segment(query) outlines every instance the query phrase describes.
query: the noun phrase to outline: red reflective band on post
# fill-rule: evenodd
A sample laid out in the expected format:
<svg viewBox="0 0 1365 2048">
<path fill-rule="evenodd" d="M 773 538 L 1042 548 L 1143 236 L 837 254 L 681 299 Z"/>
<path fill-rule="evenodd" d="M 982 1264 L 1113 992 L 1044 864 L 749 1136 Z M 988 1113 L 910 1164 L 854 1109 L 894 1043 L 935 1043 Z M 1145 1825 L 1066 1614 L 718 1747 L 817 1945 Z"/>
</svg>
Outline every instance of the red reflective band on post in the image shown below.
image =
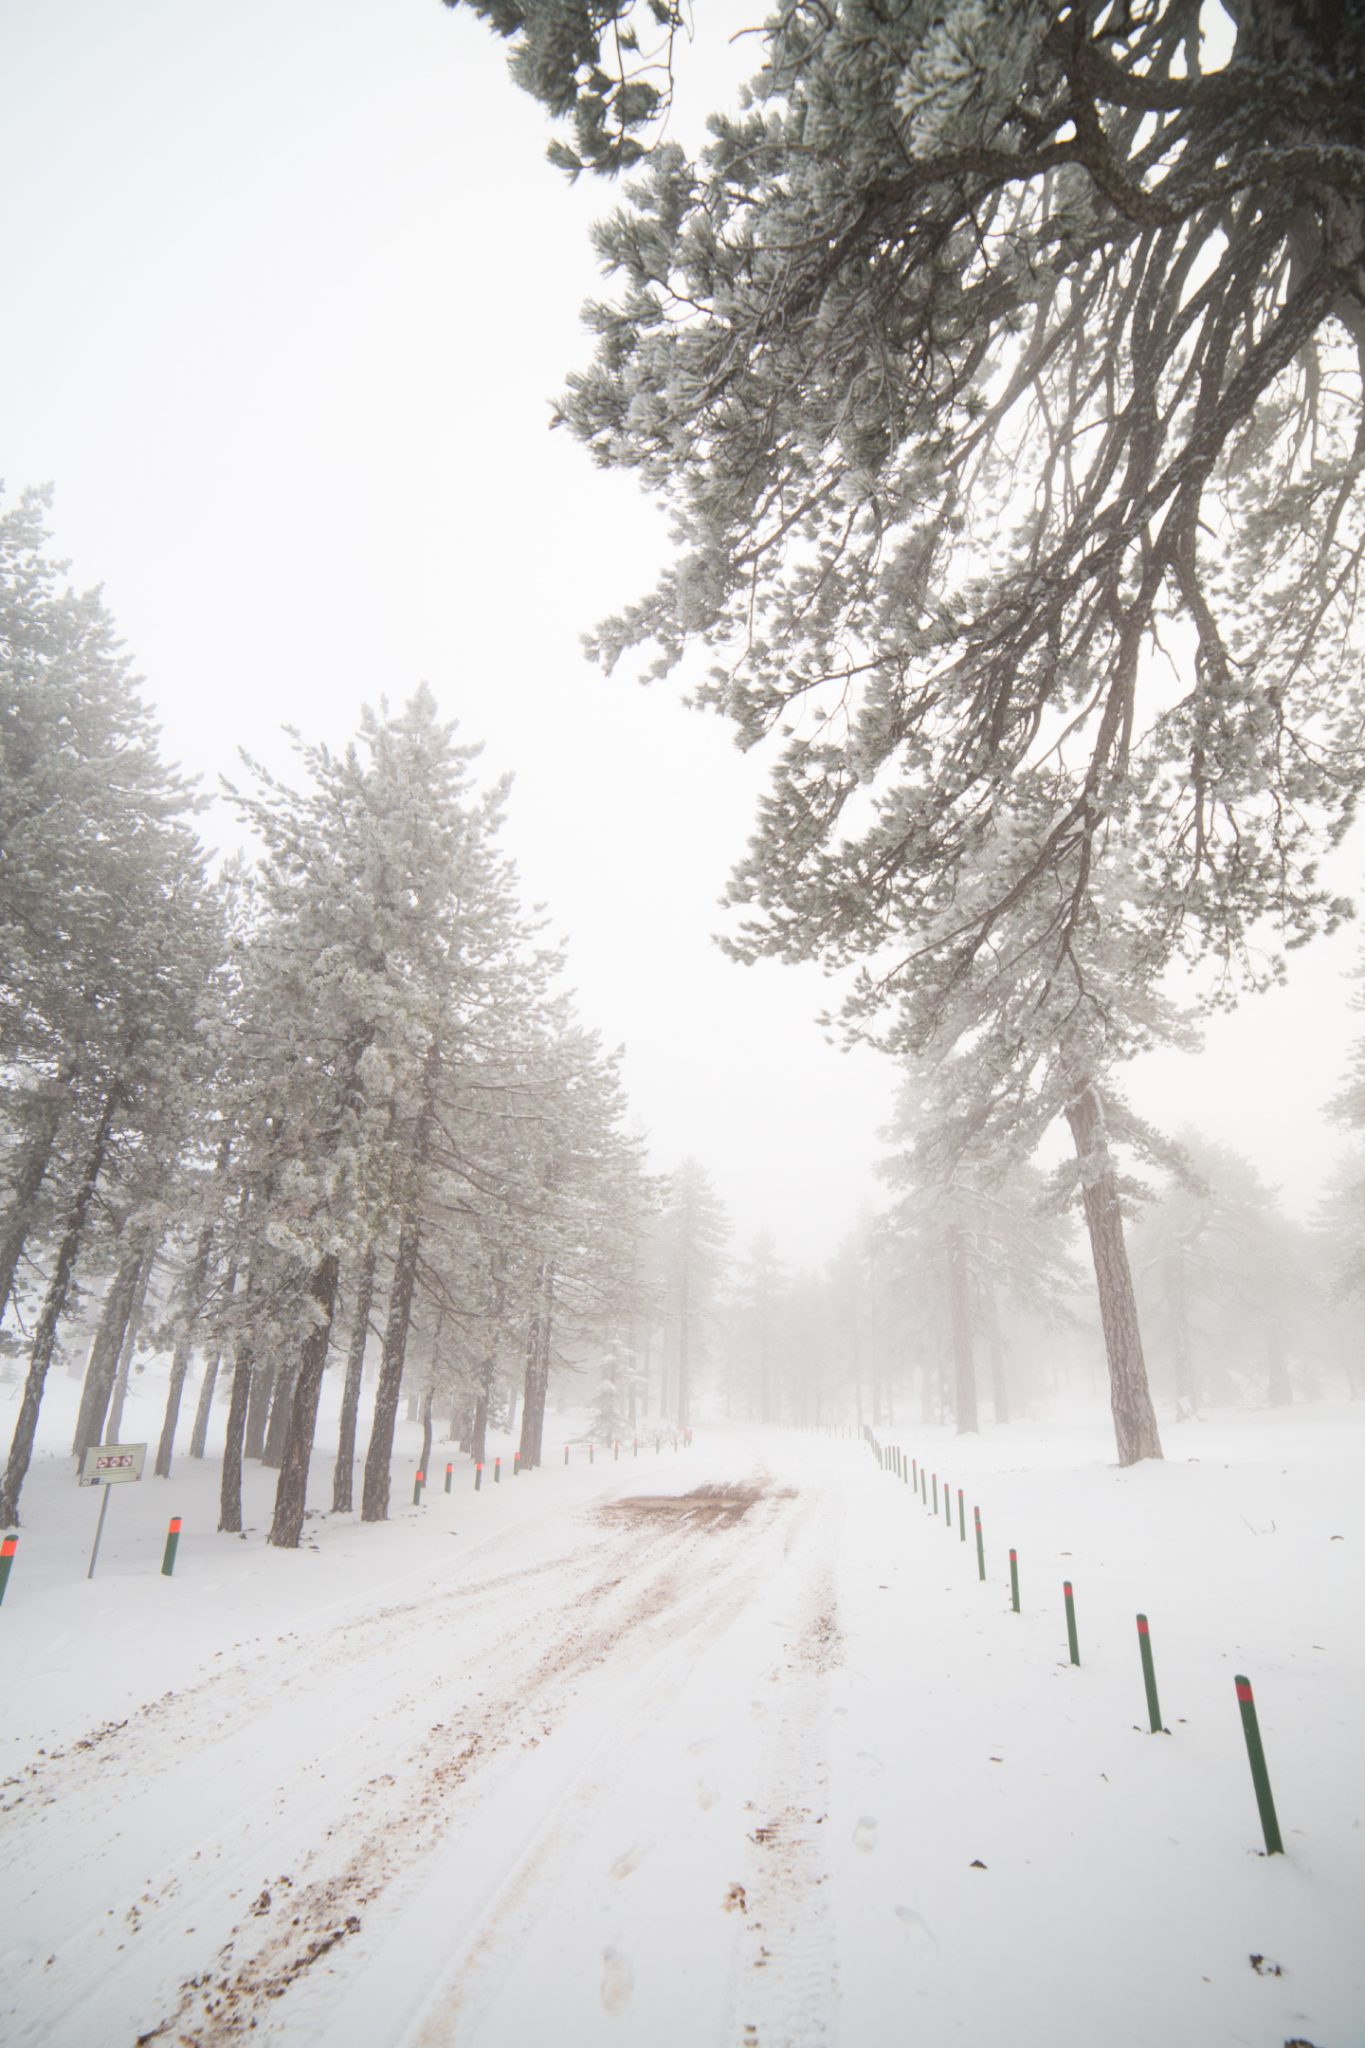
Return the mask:
<svg viewBox="0 0 1365 2048">
<path fill-rule="evenodd" d="M 1071 1595 L 1073 1591 L 1072 1583 L 1068 1581 L 1064 1581 L 1064 1594 Z"/>
<path fill-rule="evenodd" d="M 1250 1703 L 1252 1699 L 1252 1689 L 1248 1681 L 1238 1677 L 1235 1682 L 1237 1700 L 1242 1703 Z"/>
<path fill-rule="evenodd" d="M 1148 1622 L 1146 1616 L 1137 1616 L 1137 1626 L 1138 1632 L 1142 1635 L 1147 1635 L 1149 1632 Z"/>
<path fill-rule="evenodd" d="M 174 1517 L 170 1519 L 169 1528 L 169 1533 L 175 1534 L 179 1534 L 181 1530 L 181 1517 Z"/>
<path fill-rule="evenodd" d="M 0 1545 L 0 1557 L 11 1558 L 17 1553 L 17 1538 L 6 1537 Z"/>
</svg>

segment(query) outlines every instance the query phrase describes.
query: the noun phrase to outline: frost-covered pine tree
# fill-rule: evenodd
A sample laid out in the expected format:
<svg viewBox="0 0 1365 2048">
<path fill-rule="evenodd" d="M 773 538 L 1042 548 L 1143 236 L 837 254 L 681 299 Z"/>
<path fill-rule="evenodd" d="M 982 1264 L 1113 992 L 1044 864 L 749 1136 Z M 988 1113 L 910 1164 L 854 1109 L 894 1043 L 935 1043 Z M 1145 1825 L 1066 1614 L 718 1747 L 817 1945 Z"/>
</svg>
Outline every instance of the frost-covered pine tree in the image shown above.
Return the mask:
<svg viewBox="0 0 1365 2048">
<path fill-rule="evenodd" d="M 655 590 L 597 635 L 604 660 L 647 649 L 662 674 L 699 642 L 713 658 L 696 698 L 733 719 L 741 745 L 772 748 L 773 780 L 732 896 L 746 914 L 733 950 L 860 969 L 849 1022 L 935 1056 L 972 1039 L 997 1061 L 1000 1095 L 1028 1093 L 1041 1072 L 1076 1141 L 1114 1382 L 1121 1460 L 1153 1454 L 1108 1133 L 1107 1078 L 1134 1040 L 1112 991 L 1149 995 L 1173 959 L 1196 969 L 1202 999 L 1221 1002 L 1279 972 L 1279 954 L 1343 914 L 1315 867 L 1345 827 L 1365 773 L 1356 588 L 1364 548 L 1360 361 L 1365 332 L 1365 32 L 1360 10 L 1299 0 L 1052 6 L 1033 0 L 917 0 L 895 12 L 851 0 L 787 9 L 765 29 L 766 60 L 739 115 L 719 115 L 699 162 L 661 143 L 597 238 L 616 296 L 592 310 L 597 358 L 569 387 L 562 413 L 602 464 L 631 469 L 672 507 L 678 544 Z M 627 1 L 587 20 L 599 37 L 595 72 L 558 68 L 575 41 L 551 35 L 556 8 L 487 9 L 533 91 L 588 123 L 587 162 L 611 161 L 612 128 L 638 142 L 653 110 L 613 84 L 612 37 L 642 17 Z"/>
<path fill-rule="evenodd" d="M 5 1186 L 0 1191 L 0 1312 L 10 1299 L 28 1249 L 42 1246 L 44 1283 L 35 1300 L 25 1388 L 0 1492 L 0 1523 L 15 1522 L 46 1380 L 77 1272 L 97 1235 L 126 1218 L 137 1241 L 116 1247 L 108 1262 L 128 1273 L 125 1298 L 130 1315 L 154 1228 L 149 1209 L 180 1149 L 204 992 L 220 968 L 221 929 L 190 820 L 192 794 L 160 757 L 157 733 L 99 595 L 73 593 L 49 553 L 42 494 L 30 493 L 0 517 L 0 1114 L 4 1123 Z M 107 1353 L 116 1368 L 126 1337 L 126 1315 Z"/>
</svg>

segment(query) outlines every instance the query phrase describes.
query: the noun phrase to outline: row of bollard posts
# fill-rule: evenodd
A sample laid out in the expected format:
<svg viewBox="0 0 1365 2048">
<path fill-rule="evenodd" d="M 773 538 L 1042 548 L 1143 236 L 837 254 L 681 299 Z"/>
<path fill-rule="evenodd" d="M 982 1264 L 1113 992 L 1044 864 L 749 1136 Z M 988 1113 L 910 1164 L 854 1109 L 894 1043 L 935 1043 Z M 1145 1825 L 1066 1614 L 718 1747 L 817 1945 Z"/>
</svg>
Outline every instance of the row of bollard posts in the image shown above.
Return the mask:
<svg viewBox="0 0 1365 2048">
<path fill-rule="evenodd" d="M 1244 1674 L 1237 1674 L 1234 1684 L 1267 1856 L 1284 1853 L 1259 1727 L 1251 1682 Z M 908 1463 L 900 1446 L 883 1448 L 868 1428 L 863 1433 L 881 1465 L 907 1481 L 937 1518 L 939 1499 L 938 1474 L 931 1475 L 932 1501 L 926 1482 L 926 1472 L 912 1456 Z M 1155 1676 L 1150 1627 L 1146 1614 L 1136 1616 L 1139 1651 L 1151 1733 L 1169 1733 L 1162 1721 Z M 1065 1579 L 1062 1590 L 1070 1665 L 1080 1667 L 1080 1659 L 1073 1584 Z M 987 1580 L 981 1508 L 973 1505 L 973 1517 L 979 1581 Z M 1011 1612 L 1021 1612 L 1018 1558 L 1015 1548 L 1008 1549 Z M 957 1488 L 959 1540 L 966 1542 L 964 1489 Z M 952 1528 L 951 1493 L 945 1478 L 944 1493 L 945 1521 Z"/>
</svg>

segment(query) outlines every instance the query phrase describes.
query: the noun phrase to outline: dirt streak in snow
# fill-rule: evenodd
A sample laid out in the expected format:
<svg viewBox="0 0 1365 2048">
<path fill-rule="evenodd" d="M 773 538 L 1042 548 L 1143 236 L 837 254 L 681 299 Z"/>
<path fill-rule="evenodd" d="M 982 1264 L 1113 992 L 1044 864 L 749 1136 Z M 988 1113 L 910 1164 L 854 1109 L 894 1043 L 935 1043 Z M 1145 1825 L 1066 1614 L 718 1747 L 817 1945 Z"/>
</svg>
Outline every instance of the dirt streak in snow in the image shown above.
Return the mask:
<svg viewBox="0 0 1365 2048">
<path fill-rule="evenodd" d="M 666 1630 L 671 1617 L 685 1631 L 716 1611 L 716 1580 L 709 1536 L 732 1527 L 738 1515 L 723 1512 L 654 1518 L 646 1536 L 632 1528 L 629 1552 L 617 1541 L 588 1546 L 584 1557 L 599 1566 L 608 1554 L 615 1567 L 592 1572 L 566 1603 L 571 1615 L 539 1642 L 522 1640 L 508 1654 L 496 1691 L 457 1727 L 432 1726 L 389 1771 L 363 1785 L 318 1844 L 299 1860 L 297 1874 L 267 1884 L 207 1968 L 184 1980 L 174 2008 L 138 2036 L 139 2044 L 170 2040 L 187 2048 L 219 2048 L 250 2033 L 260 2039 L 272 2009 L 324 1959 L 361 1932 L 367 1907 L 426 1857 L 452 1822 L 452 1797 L 470 1778 L 550 1739 L 578 1681 L 600 1666 L 639 1654 L 641 1632 Z M 745 1495 L 740 1515 L 760 1497 L 758 1488 Z"/>
</svg>

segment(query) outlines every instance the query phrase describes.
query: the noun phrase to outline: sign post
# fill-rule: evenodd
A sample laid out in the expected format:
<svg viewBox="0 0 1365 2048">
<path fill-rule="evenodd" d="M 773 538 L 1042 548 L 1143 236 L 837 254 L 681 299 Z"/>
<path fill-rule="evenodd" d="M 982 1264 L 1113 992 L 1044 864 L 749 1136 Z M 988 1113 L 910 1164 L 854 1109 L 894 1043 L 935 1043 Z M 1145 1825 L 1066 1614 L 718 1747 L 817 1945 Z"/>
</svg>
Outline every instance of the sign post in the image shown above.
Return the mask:
<svg viewBox="0 0 1365 2048">
<path fill-rule="evenodd" d="M 144 1443 L 135 1445 L 104 1444 L 87 1447 L 83 1457 L 77 1484 L 83 1486 L 98 1486 L 102 1488 L 102 1500 L 87 1575 L 89 1581 L 94 1575 L 112 1484 L 140 1481 L 148 1446 Z"/>
</svg>

